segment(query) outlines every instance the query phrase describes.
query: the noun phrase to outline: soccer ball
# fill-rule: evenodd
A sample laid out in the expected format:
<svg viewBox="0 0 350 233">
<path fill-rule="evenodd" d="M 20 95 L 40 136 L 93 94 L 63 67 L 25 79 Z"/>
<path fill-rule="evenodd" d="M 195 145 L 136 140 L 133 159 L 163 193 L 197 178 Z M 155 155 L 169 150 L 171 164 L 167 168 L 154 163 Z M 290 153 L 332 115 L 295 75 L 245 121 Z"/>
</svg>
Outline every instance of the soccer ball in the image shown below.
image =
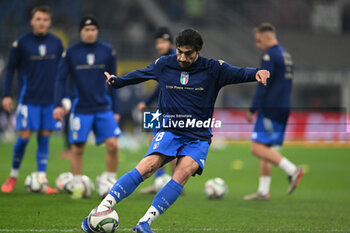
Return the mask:
<svg viewBox="0 0 350 233">
<path fill-rule="evenodd" d="M 83 197 L 90 197 L 95 189 L 95 187 L 93 183 L 89 177 L 85 175 L 83 175 L 80 183 L 75 183 L 72 179 L 72 181 L 67 183 L 65 189 L 68 193 L 72 194 L 76 188 L 82 188 L 83 191 L 82 196 Z"/>
<path fill-rule="evenodd" d="M 84 188 L 83 197 L 89 197 L 93 194 L 92 193 L 95 189 L 94 183 L 91 180 L 88 176 L 84 175 L 82 177 L 82 184 Z"/>
<path fill-rule="evenodd" d="M 40 176 L 38 172 L 33 172 L 26 177 L 25 182 L 25 186 L 28 192 L 36 193 L 40 193 L 45 191 L 48 183 L 46 178 L 42 176 L 42 177 Z"/>
<path fill-rule="evenodd" d="M 111 176 L 107 176 L 103 174 L 96 178 L 96 186 L 99 197 L 103 199 L 108 193 L 113 186 L 117 180 L 116 178 Z"/>
<path fill-rule="evenodd" d="M 156 191 L 157 192 L 161 189 L 171 180 L 171 176 L 168 175 L 168 174 L 164 174 L 160 176 L 155 179 L 154 183 Z"/>
<path fill-rule="evenodd" d="M 228 188 L 224 180 L 220 178 L 212 178 L 214 179 L 209 179 L 205 184 L 205 192 L 206 196 L 210 199 L 220 199 L 224 197 L 228 191 Z"/>
<path fill-rule="evenodd" d="M 109 208 L 104 206 L 99 206 L 94 209 L 91 212 L 88 217 L 88 222 L 89 228 L 93 230 L 95 232 L 99 232 L 112 233 L 116 231 L 119 226 L 119 217 L 117 213 L 113 208 Z"/>
<path fill-rule="evenodd" d="M 70 185 L 73 179 L 73 176 L 71 172 L 64 172 L 66 173 L 62 173 L 57 177 L 56 182 L 56 186 L 58 190 L 58 191 L 63 192 L 65 191 L 70 193 L 73 191 L 69 188 L 71 187 Z"/>
</svg>

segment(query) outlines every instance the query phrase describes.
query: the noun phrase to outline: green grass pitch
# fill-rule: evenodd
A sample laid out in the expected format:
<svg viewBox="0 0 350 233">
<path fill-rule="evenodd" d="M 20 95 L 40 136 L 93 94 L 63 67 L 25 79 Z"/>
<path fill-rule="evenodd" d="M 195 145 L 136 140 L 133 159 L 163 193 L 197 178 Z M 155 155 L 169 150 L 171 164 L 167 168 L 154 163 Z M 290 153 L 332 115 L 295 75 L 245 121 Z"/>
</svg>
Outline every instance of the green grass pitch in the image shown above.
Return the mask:
<svg viewBox="0 0 350 233">
<path fill-rule="evenodd" d="M 303 164 L 308 170 L 295 192 L 291 195 L 287 195 L 287 181 L 286 176 L 279 168 L 274 168 L 272 177 L 271 200 L 267 202 L 245 202 L 241 197 L 256 190 L 258 178 L 258 161 L 250 153 L 248 144 L 232 144 L 223 149 L 217 149 L 211 148 L 203 176 L 191 178 L 186 187 L 186 195 L 180 197 L 172 207 L 151 225 L 156 233 L 167 232 L 350 232 L 350 148 L 337 148 L 330 146 L 316 146 L 309 147 L 287 145 L 282 152 L 291 160 L 298 164 Z M 0 193 L 0 232 L 79 232 L 81 221 L 100 201 L 96 193 L 90 199 L 72 200 L 68 194 L 51 195 L 31 194 L 26 191 L 23 184 L 25 176 L 36 169 L 35 160 L 36 141 L 33 136 L 29 145 L 21 168 L 19 181 L 13 193 L 9 194 Z M 119 232 L 129 232 L 152 203 L 153 196 L 140 195 L 137 189 L 132 195 L 116 206 L 120 219 Z M 84 173 L 94 181 L 97 175 L 105 170 L 104 161 L 105 148 L 88 145 L 84 157 Z M 60 159 L 59 154 L 62 148 L 62 141 L 56 134 L 51 141 L 51 155 L 48 170 L 48 178 L 52 186 L 60 173 L 70 170 L 68 161 Z M 229 189 L 228 195 L 222 200 L 211 201 L 206 199 L 203 190 L 205 181 L 214 177 L 221 177 L 227 182 Z M 120 151 L 120 161 L 119 176 L 133 168 L 142 157 L 148 148 L 144 147 L 137 152 Z M 4 181 L 10 169 L 12 144 L 0 144 L 0 183 Z M 138 188 L 144 187 L 153 180 L 148 180 Z"/>
</svg>

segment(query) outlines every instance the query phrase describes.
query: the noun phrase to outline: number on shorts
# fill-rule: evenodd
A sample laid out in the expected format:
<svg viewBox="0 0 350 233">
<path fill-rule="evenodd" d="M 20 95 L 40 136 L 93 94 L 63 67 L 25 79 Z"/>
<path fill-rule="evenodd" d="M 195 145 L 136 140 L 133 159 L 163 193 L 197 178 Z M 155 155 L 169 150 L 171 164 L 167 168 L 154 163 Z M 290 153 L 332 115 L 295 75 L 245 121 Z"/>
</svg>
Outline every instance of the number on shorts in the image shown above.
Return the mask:
<svg viewBox="0 0 350 233">
<path fill-rule="evenodd" d="M 156 139 L 155 137 L 155 141 L 159 141 L 162 140 L 163 137 L 165 132 L 160 132 L 159 134 L 158 132 Z"/>
</svg>

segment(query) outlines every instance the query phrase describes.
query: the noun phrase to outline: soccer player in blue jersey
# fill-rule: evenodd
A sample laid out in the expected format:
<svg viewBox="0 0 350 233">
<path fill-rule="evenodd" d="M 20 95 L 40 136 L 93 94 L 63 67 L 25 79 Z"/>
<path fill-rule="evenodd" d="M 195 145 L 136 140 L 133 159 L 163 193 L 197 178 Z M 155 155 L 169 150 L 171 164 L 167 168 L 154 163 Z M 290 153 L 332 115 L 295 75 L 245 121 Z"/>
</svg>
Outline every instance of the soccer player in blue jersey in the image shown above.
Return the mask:
<svg viewBox="0 0 350 233">
<path fill-rule="evenodd" d="M 203 43 L 201 35 L 195 29 L 185 29 L 180 32 L 176 39 L 176 55 L 163 56 L 144 69 L 134 71 L 122 77 L 116 77 L 106 72 L 107 82 L 113 87 L 117 88 L 138 83 L 152 79 L 158 82 L 161 90 L 159 98 L 159 111 L 153 114 L 154 119 L 163 115 L 166 122 L 153 140 L 145 156 L 134 169 L 123 175 L 116 183 L 99 207 L 107 210 L 131 194 L 141 182 L 148 178 L 162 165 L 176 158 L 178 159 L 176 167 L 171 180 L 156 194 L 150 207 L 134 228 L 132 232 L 151 232 L 150 225 L 159 215 L 163 213 L 174 203 L 181 193 L 184 185 L 192 175 L 201 175 L 204 168 L 206 159 L 212 136 L 210 125 L 203 122 L 209 122 L 213 123 L 212 118 L 215 100 L 221 88 L 230 84 L 258 81 L 264 84 L 269 76 L 269 71 L 250 68 L 238 68 L 230 65 L 221 60 L 214 60 L 199 56 Z M 93 232 L 97 230 L 90 228 L 87 217 L 82 223 L 82 229 L 87 232 Z M 177 121 L 178 127 L 174 126 Z M 170 123 L 173 127 L 168 127 Z"/>
<path fill-rule="evenodd" d="M 45 6 L 41 6 L 33 9 L 30 23 L 33 31 L 21 36 L 13 42 L 6 70 L 2 104 L 5 111 L 10 112 L 12 108 L 11 86 L 16 69 L 17 75 L 19 92 L 16 122 L 16 128 L 18 132 L 18 136 L 13 150 L 12 165 L 10 176 L 4 183 L 1 188 L 2 192 L 12 192 L 17 180 L 21 163 L 32 132 L 37 131 L 37 143 L 38 145 L 36 154 L 37 166 L 37 170 L 40 178 L 43 182 L 47 182 L 46 173 L 49 155 L 49 138 L 52 130 L 56 129 L 57 123 L 52 116 L 54 100 L 53 92 L 59 60 L 63 51 L 63 48 L 60 39 L 48 32 L 51 22 L 51 12 L 49 8 Z M 44 193 L 57 193 L 56 190 L 48 186 Z"/>
<path fill-rule="evenodd" d="M 174 50 L 173 46 L 173 39 L 171 33 L 169 29 L 165 27 L 161 27 L 156 30 L 156 31 L 154 35 L 155 45 L 157 51 L 160 56 L 166 56 L 176 54 L 175 48 Z M 151 95 L 143 101 L 140 102 L 137 107 L 140 112 L 143 112 L 147 106 L 149 106 L 159 97 L 160 88 L 158 84 L 157 86 Z M 145 194 L 152 194 L 156 193 L 156 187 L 154 183 L 151 185 L 140 190 L 140 193 Z M 159 169 L 154 173 L 154 179 L 157 179 L 159 177 L 166 175 L 166 173 L 164 167 L 163 167 Z M 174 170 L 176 164 L 176 160 L 174 160 L 170 163 L 172 171 Z M 153 136 L 158 132 L 155 128 L 152 132 Z"/>
<path fill-rule="evenodd" d="M 98 40 L 99 25 L 95 18 L 89 16 L 82 19 L 79 26 L 81 41 L 71 46 L 64 53 L 61 60 L 56 84 L 54 118 L 61 121 L 66 112 L 61 104 L 64 96 L 64 87 L 69 75 L 73 84 L 76 89 L 70 114 L 69 135 L 69 141 L 72 145 L 71 163 L 71 168 L 73 175 L 73 188 L 72 198 L 78 199 L 82 197 L 84 190 L 82 182 L 83 154 L 90 130 L 94 132 L 96 144 L 105 143 L 107 152 L 106 155 L 106 171 L 101 175 L 107 178 L 116 178 L 116 174 L 118 163 L 117 137 L 122 133 L 117 123 L 119 119 L 117 95 L 116 90 L 108 87 L 104 81 L 104 71 L 116 72 L 116 53 L 112 46 Z"/>
<path fill-rule="evenodd" d="M 303 174 L 302 168 L 298 167 L 280 154 L 279 150 L 283 143 L 285 130 L 290 109 L 290 97 L 292 84 L 293 70 L 293 62 L 290 55 L 278 42 L 274 26 L 268 23 L 263 23 L 255 28 L 254 30 L 257 47 L 263 51 L 261 67 L 270 72 L 270 78 L 266 86 L 258 84 L 251 108 L 247 113 L 247 118 L 248 122 L 252 122 L 252 114 L 258 111 L 258 116 L 256 121 L 254 130 L 251 137 L 252 142 L 251 149 L 252 153 L 259 158 L 259 162 L 260 174 L 258 190 L 257 192 L 244 197 L 245 200 L 270 200 L 270 193 L 271 173 L 273 165 L 278 165 L 289 177 L 290 184 L 287 192 L 291 194 L 297 186 Z"/>
<path fill-rule="evenodd" d="M 169 29 L 165 27 L 161 27 L 155 32 L 154 36 L 155 46 L 157 51 L 160 56 L 165 56 L 175 54 L 177 53 L 173 47 L 173 39 L 171 33 Z M 141 113 L 147 106 L 151 106 L 149 105 L 156 100 L 159 95 L 160 88 L 161 87 L 157 86 L 153 93 L 147 98 L 143 101 L 141 101 L 138 105 L 138 109 Z"/>
</svg>

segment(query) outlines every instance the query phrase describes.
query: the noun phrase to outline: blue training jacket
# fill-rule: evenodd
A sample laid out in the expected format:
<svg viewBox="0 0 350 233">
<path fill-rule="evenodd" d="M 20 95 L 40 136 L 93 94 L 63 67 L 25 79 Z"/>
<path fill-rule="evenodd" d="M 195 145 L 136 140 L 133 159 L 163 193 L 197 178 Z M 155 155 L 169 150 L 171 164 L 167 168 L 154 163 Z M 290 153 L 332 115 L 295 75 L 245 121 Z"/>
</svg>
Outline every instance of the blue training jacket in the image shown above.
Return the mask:
<svg viewBox="0 0 350 233">
<path fill-rule="evenodd" d="M 35 35 L 32 31 L 23 35 L 13 42 L 9 57 L 5 74 L 3 96 L 11 96 L 11 90 L 12 82 L 16 69 L 17 73 L 19 96 L 19 103 L 37 105 L 50 105 L 54 104 L 54 88 L 57 72 L 58 65 L 63 49 L 60 39 L 49 33 L 44 36 Z"/>
<path fill-rule="evenodd" d="M 281 45 L 275 45 L 262 54 L 261 68 L 270 71 L 270 77 L 267 81 L 267 85 L 265 86 L 260 83 L 258 83 L 257 87 L 250 111 L 253 113 L 256 111 L 268 118 L 281 122 L 287 123 L 290 107 L 290 99 L 294 66 L 290 55 Z"/>
<path fill-rule="evenodd" d="M 178 119 L 182 117 L 205 121 L 212 117 L 215 103 L 219 90 L 226 85 L 239 83 L 256 81 L 255 76 L 258 69 L 248 68 L 239 68 L 230 65 L 221 60 L 214 60 L 199 56 L 196 62 L 186 69 L 179 66 L 176 55 L 168 55 L 160 58 L 144 69 L 134 71 L 124 76 L 110 80 L 113 87 L 118 88 L 128 85 L 135 84 L 152 79 L 157 81 L 160 87 L 159 102 L 159 109 L 162 114 L 167 116 L 167 118 L 174 116 L 181 116 L 176 118 Z M 210 141 L 212 135 L 211 128 L 199 127 L 198 126 L 185 128 L 179 127 L 173 127 L 164 129 L 179 135 L 187 136 L 194 139 L 205 140 Z"/>
<path fill-rule="evenodd" d="M 93 44 L 87 44 L 80 42 L 77 43 L 68 48 L 66 52 L 63 53 L 61 61 L 59 65 L 59 70 L 56 84 L 55 95 L 55 106 L 61 106 L 61 101 L 65 94 L 64 88 L 68 77 L 70 77 L 75 89 L 74 98 L 71 111 L 75 113 L 97 113 L 112 110 L 116 113 L 118 112 L 118 103 L 116 90 L 107 86 L 104 72 L 116 73 L 116 53 L 112 46 L 103 42 L 98 41 Z"/>
</svg>

